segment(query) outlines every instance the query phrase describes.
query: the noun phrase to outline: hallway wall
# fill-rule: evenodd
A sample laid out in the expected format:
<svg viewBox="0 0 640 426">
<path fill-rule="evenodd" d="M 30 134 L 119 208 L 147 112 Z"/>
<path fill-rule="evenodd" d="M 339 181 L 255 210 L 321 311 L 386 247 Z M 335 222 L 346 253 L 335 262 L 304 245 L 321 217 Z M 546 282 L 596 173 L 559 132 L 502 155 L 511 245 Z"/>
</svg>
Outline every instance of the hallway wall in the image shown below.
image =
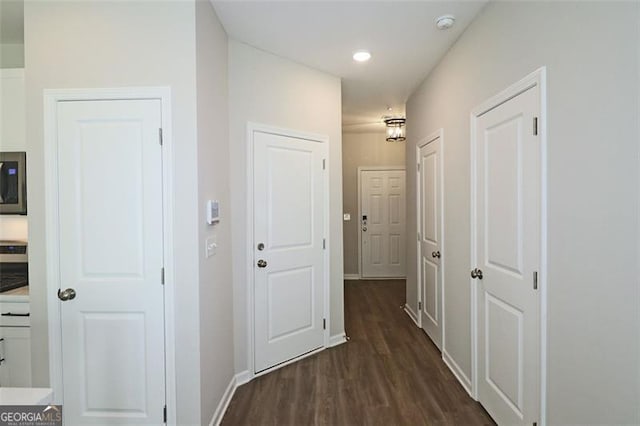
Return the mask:
<svg viewBox="0 0 640 426">
<path fill-rule="evenodd" d="M 252 260 L 248 258 L 246 249 L 247 229 L 247 124 L 251 122 L 329 136 L 329 154 L 328 163 L 330 194 L 329 200 L 330 218 L 330 230 L 328 243 L 331 249 L 330 266 L 330 307 L 331 313 L 330 330 L 331 336 L 340 336 L 344 331 L 342 237 L 342 193 L 341 84 L 338 78 L 265 52 L 231 39 L 229 46 L 229 57 L 230 176 L 232 211 L 234 319 L 235 362 L 236 373 L 247 371 L 248 340 L 247 327 L 250 315 L 247 311 L 247 267 Z"/>
<path fill-rule="evenodd" d="M 342 155 L 343 159 L 342 169 L 343 181 L 343 212 L 351 214 L 351 221 L 345 221 L 343 226 L 344 244 L 344 275 L 358 275 L 358 260 L 359 256 L 358 249 L 359 232 L 358 203 L 358 190 L 357 186 L 358 174 L 357 167 L 368 166 L 405 166 L 405 150 L 404 143 L 391 143 L 386 141 L 386 133 L 382 131 L 377 133 L 343 133 Z"/>
<path fill-rule="evenodd" d="M 548 330 L 547 419 L 549 424 L 638 423 L 640 337 L 638 266 L 639 169 L 638 164 L 638 40 L 639 5 L 635 3 L 573 2 L 490 2 L 414 94 L 407 103 L 407 174 L 415 173 L 415 142 L 438 129 L 444 127 L 445 163 L 445 232 L 446 254 L 445 350 L 461 375 L 471 378 L 470 284 L 470 188 L 469 115 L 472 108 L 538 68 L 547 65 L 548 81 Z M 410 270 L 407 286 L 407 301 L 416 309 L 416 270 Z M 408 208 L 408 236 L 416 230 L 415 209 Z M 416 183 L 408 179 L 408 206 L 415 205 Z M 413 240 L 407 246 L 410 260 L 417 255 Z"/>
</svg>

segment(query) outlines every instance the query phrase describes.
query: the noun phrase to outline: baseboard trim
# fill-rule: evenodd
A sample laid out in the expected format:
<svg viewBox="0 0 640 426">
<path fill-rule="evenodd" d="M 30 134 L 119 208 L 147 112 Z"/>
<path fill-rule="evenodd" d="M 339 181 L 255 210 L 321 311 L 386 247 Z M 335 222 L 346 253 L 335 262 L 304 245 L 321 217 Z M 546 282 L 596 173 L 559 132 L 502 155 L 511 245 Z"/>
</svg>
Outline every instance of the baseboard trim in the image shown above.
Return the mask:
<svg viewBox="0 0 640 426">
<path fill-rule="evenodd" d="M 344 280 L 360 280 L 360 278 L 359 274 L 344 274 Z"/>
<path fill-rule="evenodd" d="M 252 379 L 251 375 L 248 370 L 246 370 L 239 373 L 235 375 L 236 382 L 236 386 L 240 386 L 247 383 Z"/>
<path fill-rule="evenodd" d="M 346 342 L 347 342 L 347 337 L 345 332 L 335 335 L 331 336 L 329 340 L 329 343 L 328 348 L 332 347 L 337 346 Z"/>
<path fill-rule="evenodd" d="M 415 323 L 416 327 L 420 328 L 420 327 L 417 315 L 409 305 L 405 304 L 403 308 L 404 310 L 414 323 Z"/>
<path fill-rule="evenodd" d="M 237 384 L 237 376 L 233 376 L 226 389 L 221 400 L 218 405 L 210 422 L 209 421 L 209 426 L 219 426 L 221 422 L 238 385 Z"/>
<path fill-rule="evenodd" d="M 471 397 L 472 399 L 476 399 L 473 395 L 471 384 L 471 380 L 467 377 L 459 366 L 447 352 L 443 347 L 442 354 L 442 358 L 445 364 L 449 368 L 456 378 Z"/>
</svg>

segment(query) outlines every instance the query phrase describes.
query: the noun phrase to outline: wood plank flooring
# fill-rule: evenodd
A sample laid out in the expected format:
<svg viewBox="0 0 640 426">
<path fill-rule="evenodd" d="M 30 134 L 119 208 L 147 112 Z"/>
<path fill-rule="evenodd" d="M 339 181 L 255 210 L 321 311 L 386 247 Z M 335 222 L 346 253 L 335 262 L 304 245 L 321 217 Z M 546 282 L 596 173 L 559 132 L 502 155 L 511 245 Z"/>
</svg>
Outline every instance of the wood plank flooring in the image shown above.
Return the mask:
<svg viewBox="0 0 640 426">
<path fill-rule="evenodd" d="M 222 421 L 224 425 L 494 425 L 493 421 L 479 404 L 471 399 L 442 361 L 439 352 L 422 330 L 418 329 L 400 307 L 405 301 L 405 280 L 383 281 L 345 281 L 345 299 L 346 331 L 350 341 L 272 372 L 238 388 Z"/>
</svg>

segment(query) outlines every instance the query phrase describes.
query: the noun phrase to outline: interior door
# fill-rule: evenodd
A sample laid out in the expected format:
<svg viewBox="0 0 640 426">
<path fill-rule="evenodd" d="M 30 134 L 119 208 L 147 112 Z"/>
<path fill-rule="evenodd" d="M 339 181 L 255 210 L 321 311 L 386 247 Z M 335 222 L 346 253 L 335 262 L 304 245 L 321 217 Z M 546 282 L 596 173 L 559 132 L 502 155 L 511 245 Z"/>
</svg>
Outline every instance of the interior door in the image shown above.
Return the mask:
<svg viewBox="0 0 640 426">
<path fill-rule="evenodd" d="M 361 170 L 360 175 L 361 213 L 361 266 L 363 278 L 390 278 L 406 276 L 405 242 L 405 170 Z"/>
<path fill-rule="evenodd" d="M 442 254 L 442 236 L 441 205 L 442 201 L 441 180 L 442 175 L 441 164 L 441 141 L 440 136 L 419 148 L 418 186 L 419 248 L 420 318 L 421 326 L 434 343 L 441 349 L 442 333 L 442 270 L 441 266 Z"/>
<path fill-rule="evenodd" d="M 478 396 L 481 403 L 499 424 L 533 424 L 539 417 L 540 333 L 539 295 L 536 289 L 540 255 L 541 144 L 535 124 L 540 111 L 538 85 L 479 116 L 476 121 L 475 135 L 476 167 L 475 181 L 476 193 L 476 266 L 471 273 L 477 284 L 478 364 Z"/>
<path fill-rule="evenodd" d="M 255 372 L 261 371 L 319 348 L 324 345 L 324 291 L 325 269 L 324 250 L 325 242 L 324 225 L 325 203 L 324 162 L 326 155 L 326 144 L 321 142 L 255 131 L 254 136 L 254 215 L 255 351 Z"/>
<path fill-rule="evenodd" d="M 113 424 L 162 424 L 165 401 L 163 260 L 162 155 L 159 134 L 161 123 L 161 108 L 159 100 L 101 100 L 101 101 L 58 102 L 58 145 L 60 282 L 63 382 L 65 425 Z"/>
</svg>

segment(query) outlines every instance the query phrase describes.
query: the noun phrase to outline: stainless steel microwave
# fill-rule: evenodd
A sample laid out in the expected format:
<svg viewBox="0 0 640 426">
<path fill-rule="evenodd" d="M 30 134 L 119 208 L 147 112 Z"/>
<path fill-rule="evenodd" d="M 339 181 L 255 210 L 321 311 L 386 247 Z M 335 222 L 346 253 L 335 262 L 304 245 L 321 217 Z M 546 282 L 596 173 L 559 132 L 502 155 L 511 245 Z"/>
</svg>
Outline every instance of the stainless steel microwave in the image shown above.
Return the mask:
<svg viewBox="0 0 640 426">
<path fill-rule="evenodd" d="M 26 175 L 26 152 L 0 152 L 0 214 L 27 215 L 27 198 Z"/>
</svg>

